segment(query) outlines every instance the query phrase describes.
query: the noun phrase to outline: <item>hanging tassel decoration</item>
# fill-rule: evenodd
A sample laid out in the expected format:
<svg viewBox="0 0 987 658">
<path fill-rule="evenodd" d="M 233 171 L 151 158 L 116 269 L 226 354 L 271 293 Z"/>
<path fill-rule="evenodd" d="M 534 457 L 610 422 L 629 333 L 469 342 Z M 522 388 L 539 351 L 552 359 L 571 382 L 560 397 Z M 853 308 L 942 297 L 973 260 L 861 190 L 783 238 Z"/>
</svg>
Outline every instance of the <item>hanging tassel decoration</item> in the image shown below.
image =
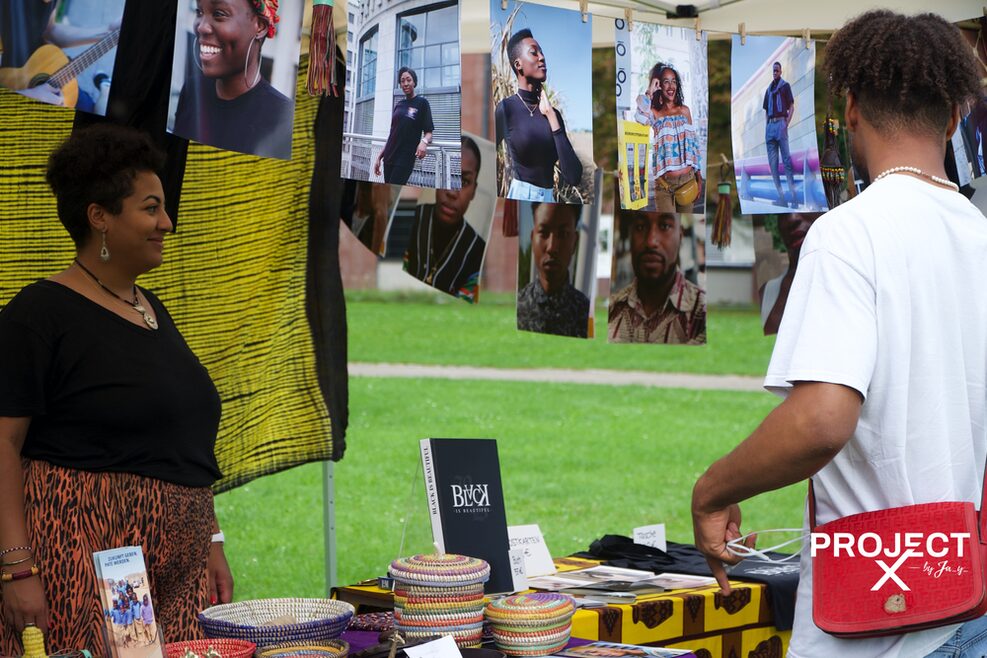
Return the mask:
<svg viewBox="0 0 987 658">
<path fill-rule="evenodd" d="M 335 60 L 336 53 L 335 32 L 333 21 L 333 0 L 313 0 L 313 6 L 312 29 L 310 41 L 310 60 L 307 84 L 308 93 L 313 96 L 328 95 L 334 97 L 338 96 Z"/>
<path fill-rule="evenodd" d="M 717 207 L 712 229 L 711 242 L 720 249 L 730 246 L 731 240 L 732 214 L 732 185 L 727 179 L 729 172 L 729 165 L 725 162 L 720 168 L 720 181 L 717 187 L 718 195 Z"/>
<path fill-rule="evenodd" d="M 519 210 L 517 200 L 505 199 L 503 203 L 502 226 L 502 236 L 508 238 L 517 237 L 519 230 Z"/>
<path fill-rule="evenodd" d="M 829 209 L 833 209 L 842 202 L 842 192 L 846 186 L 846 169 L 840 157 L 837 141 L 840 125 L 838 120 L 834 118 L 831 112 L 826 114 L 825 123 L 825 130 L 824 151 L 820 160 L 820 168 Z"/>
</svg>

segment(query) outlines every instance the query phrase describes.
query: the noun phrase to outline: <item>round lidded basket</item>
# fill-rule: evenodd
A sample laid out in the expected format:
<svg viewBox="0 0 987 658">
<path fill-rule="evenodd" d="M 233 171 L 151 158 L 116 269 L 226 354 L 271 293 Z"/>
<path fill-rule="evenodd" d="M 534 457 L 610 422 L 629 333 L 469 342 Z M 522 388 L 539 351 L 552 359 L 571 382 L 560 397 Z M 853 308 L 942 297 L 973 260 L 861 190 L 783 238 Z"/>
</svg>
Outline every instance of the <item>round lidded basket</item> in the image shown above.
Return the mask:
<svg viewBox="0 0 987 658">
<path fill-rule="evenodd" d="M 566 646 L 570 636 L 572 616 L 575 610 L 573 598 L 563 594 L 540 592 L 510 596 L 491 602 L 485 609 L 486 618 L 490 621 L 496 646 L 506 654 L 516 656 L 540 656 L 555 653 Z"/>
<path fill-rule="evenodd" d="M 288 642 L 303 641 L 314 643 L 338 638 L 345 629 L 354 612 L 353 606 L 345 602 L 328 599 L 281 598 L 252 600 L 219 605 L 208 608 L 197 615 L 206 637 L 242 639 L 253 642 L 260 648 Z"/>
<path fill-rule="evenodd" d="M 490 565 L 483 560 L 456 554 L 429 554 L 397 559 L 391 563 L 389 573 L 395 582 L 395 628 L 409 637 L 418 637 L 426 635 L 451 635 L 460 647 L 479 647 L 482 637 L 484 599 L 482 589 L 490 574 Z"/>
<path fill-rule="evenodd" d="M 165 645 L 165 653 L 167 658 L 182 658 L 190 651 L 194 654 L 204 657 L 211 653 L 217 654 L 222 658 L 250 658 L 256 649 L 256 644 L 245 640 L 222 638 L 204 639 L 169 643 Z"/>
</svg>

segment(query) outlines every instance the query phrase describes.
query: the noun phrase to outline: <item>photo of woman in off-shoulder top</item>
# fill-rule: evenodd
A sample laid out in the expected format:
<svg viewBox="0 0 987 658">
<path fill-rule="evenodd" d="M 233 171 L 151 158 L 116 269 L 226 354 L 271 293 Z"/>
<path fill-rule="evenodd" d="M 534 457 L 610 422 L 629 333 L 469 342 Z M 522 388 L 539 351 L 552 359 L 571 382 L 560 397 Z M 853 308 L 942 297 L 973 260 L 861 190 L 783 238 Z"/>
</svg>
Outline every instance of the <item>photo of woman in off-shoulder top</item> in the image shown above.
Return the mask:
<svg viewBox="0 0 987 658">
<path fill-rule="evenodd" d="M 696 129 L 690 108 L 685 104 L 680 75 L 671 65 L 659 66 L 658 89 L 651 97 L 651 110 L 652 176 L 654 180 L 655 204 L 658 212 L 692 212 L 696 200 L 702 198 L 703 188 L 701 157 Z"/>
</svg>

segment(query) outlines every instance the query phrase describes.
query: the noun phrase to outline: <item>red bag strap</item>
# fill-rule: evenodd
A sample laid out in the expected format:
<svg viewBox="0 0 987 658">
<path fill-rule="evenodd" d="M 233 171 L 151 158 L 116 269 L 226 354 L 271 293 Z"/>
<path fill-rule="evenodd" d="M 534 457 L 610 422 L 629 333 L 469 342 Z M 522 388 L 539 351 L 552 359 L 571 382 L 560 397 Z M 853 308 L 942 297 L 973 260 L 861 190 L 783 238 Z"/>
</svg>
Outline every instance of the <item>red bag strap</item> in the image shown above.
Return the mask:
<svg viewBox="0 0 987 658">
<path fill-rule="evenodd" d="M 987 541 L 987 514 L 982 513 L 987 509 L 987 465 L 985 465 L 984 476 L 984 480 L 982 483 L 982 492 L 980 505 L 977 511 L 979 523 L 979 531 L 981 542 Z M 814 532 L 816 527 L 815 500 L 812 477 L 808 478 L 808 512 L 809 516 L 810 532 Z"/>
</svg>

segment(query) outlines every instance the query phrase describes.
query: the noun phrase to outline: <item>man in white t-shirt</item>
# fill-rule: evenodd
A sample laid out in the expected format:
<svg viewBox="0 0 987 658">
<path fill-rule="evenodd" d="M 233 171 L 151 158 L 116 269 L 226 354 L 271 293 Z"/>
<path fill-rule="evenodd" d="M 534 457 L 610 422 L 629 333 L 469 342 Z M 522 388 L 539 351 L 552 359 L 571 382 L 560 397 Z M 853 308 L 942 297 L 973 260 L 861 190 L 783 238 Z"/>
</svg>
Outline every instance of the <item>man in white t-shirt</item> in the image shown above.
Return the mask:
<svg viewBox="0 0 987 658">
<path fill-rule="evenodd" d="M 726 549 L 726 542 L 740 537 L 740 500 L 813 477 L 818 524 L 865 511 L 937 501 L 972 501 L 979 507 L 987 447 L 987 298 L 980 287 L 987 279 L 987 220 L 944 176 L 945 147 L 959 120 L 959 107 L 979 93 L 979 77 L 973 55 L 955 27 L 932 15 L 909 17 L 879 10 L 862 15 L 845 26 L 827 43 L 825 73 L 834 94 L 847 94 L 846 125 L 852 135 L 854 162 L 862 179 L 872 182 L 863 193 L 815 221 L 805 240 L 764 386 L 785 398 L 751 436 L 706 471 L 695 484 L 692 506 L 696 541 L 724 590 L 729 590 L 724 565 L 739 560 Z M 887 656 L 987 656 L 987 619 L 882 638 L 839 639 L 818 629 L 812 621 L 812 563 L 804 551 L 790 655 L 797 658 Z"/>
</svg>

